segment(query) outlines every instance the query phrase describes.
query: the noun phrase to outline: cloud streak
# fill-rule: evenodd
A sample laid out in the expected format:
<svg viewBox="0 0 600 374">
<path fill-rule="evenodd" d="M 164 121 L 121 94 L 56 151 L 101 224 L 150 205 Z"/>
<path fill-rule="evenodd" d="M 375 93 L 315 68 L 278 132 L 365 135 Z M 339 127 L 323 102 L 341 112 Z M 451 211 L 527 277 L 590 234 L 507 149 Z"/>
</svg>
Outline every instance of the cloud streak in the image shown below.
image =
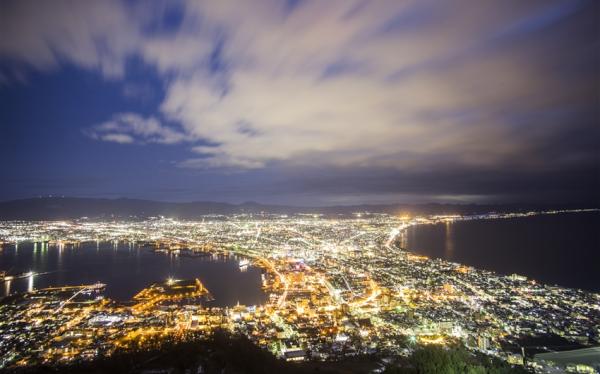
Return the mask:
<svg viewBox="0 0 600 374">
<path fill-rule="evenodd" d="M 418 185 L 432 185 L 431 175 L 439 175 L 449 181 L 473 173 L 479 175 L 536 175 L 547 181 L 564 171 L 584 164 L 598 171 L 597 144 L 583 138 L 598 135 L 598 38 L 593 15 L 598 3 L 582 1 L 527 2 L 515 1 L 482 2 L 384 1 L 302 1 L 290 8 L 284 1 L 243 1 L 154 2 L 151 8 L 111 1 L 90 4 L 79 2 L 4 2 L 0 18 L 0 56 L 14 64 L 22 63 L 40 70 L 55 69 L 64 62 L 100 71 L 110 79 L 126 76 L 126 63 L 132 56 L 155 68 L 166 84 L 165 96 L 155 116 L 146 117 L 133 113 L 118 113 L 107 121 L 84 130 L 93 139 L 124 144 L 141 143 L 182 144 L 189 148 L 190 158 L 175 163 L 181 168 L 222 170 L 301 169 L 309 174 L 307 185 L 319 185 L 311 168 L 317 166 L 335 173 L 351 169 L 364 176 L 371 169 L 395 181 L 399 177 L 422 181 L 416 185 L 401 183 L 383 193 L 418 192 Z M 164 18 L 174 6 L 181 16 L 175 23 L 165 25 Z M 352 184 L 369 193 L 378 189 L 354 180 Z M 479 194 L 463 186 L 464 194 Z M 473 184 L 486 185 L 478 179 Z"/>
<path fill-rule="evenodd" d="M 133 113 L 121 113 L 116 115 L 110 120 L 85 130 L 84 133 L 94 139 L 124 144 L 128 144 L 136 142 L 166 144 L 174 144 L 189 140 L 187 135 L 172 128 L 161 124 L 158 119 L 153 117 L 145 118 Z"/>
</svg>

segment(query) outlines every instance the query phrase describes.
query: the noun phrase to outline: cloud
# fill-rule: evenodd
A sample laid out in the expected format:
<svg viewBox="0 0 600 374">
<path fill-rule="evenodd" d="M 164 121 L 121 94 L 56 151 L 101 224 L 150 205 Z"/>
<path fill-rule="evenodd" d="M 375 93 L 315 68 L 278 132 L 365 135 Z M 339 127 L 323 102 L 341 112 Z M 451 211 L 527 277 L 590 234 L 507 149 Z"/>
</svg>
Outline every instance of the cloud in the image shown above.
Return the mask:
<svg viewBox="0 0 600 374">
<path fill-rule="evenodd" d="M 165 83 L 165 97 L 156 114 L 146 118 L 134 113 L 116 113 L 111 120 L 85 130 L 94 139 L 123 143 L 187 144 L 191 157 L 175 163 L 181 168 L 226 170 L 303 170 L 309 180 L 320 175 L 313 170 L 322 167 L 335 176 L 341 170 L 355 170 L 358 177 L 347 183 L 368 192 L 378 188 L 357 181 L 370 170 L 378 170 L 378 186 L 386 185 L 384 181 L 410 179 L 421 183 L 398 183 L 382 192 L 418 191 L 420 186 L 431 186 L 437 175 L 471 196 L 479 193 L 458 181 L 462 178 L 494 194 L 498 192 L 477 178 L 466 178 L 471 173 L 492 178 L 494 171 L 508 179 L 535 174 L 539 179 L 554 180 L 562 172 L 583 164 L 598 169 L 597 143 L 588 139 L 598 135 L 598 40 L 594 17 L 598 2 L 451 1 L 301 1 L 290 7 L 284 0 L 155 2 L 141 6 L 119 1 L 87 2 L 54 1 L 50 2 L 8 1 L 0 6 L 0 57 L 46 71 L 67 63 L 100 71 L 109 78 L 123 77 L 127 60 L 133 56 L 154 67 Z M 163 19 L 176 6 L 178 21 L 167 24 Z"/>
<path fill-rule="evenodd" d="M 63 60 L 88 69 L 98 69 L 107 77 L 123 77 L 125 59 L 134 53 L 140 37 L 136 22 L 131 22 L 129 10 L 119 1 L 84 2 L 71 0 L 61 0 L 51 1 L 9 0 L 1 3 L 0 10 L 0 57 L 19 63 L 24 63 L 34 68 L 47 71 L 58 67 Z"/>
<path fill-rule="evenodd" d="M 206 71 L 198 68 L 191 76 L 185 59 L 169 66 L 182 74 L 171 81 L 162 108 L 164 116 L 181 122 L 187 134 L 208 139 L 218 144 L 216 151 L 200 162 L 192 160 L 184 165 L 199 167 L 220 167 L 236 160 L 252 168 L 274 162 L 309 165 L 318 160 L 319 164 L 410 169 L 433 166 L 440 160 L 451 159 L 462 166 L 509 166 L 517 155 L 528 154 L 530 164 L 538 166 L 549 161 L 544 156 L 527 152 L 540 138 L 540 133 L 565 126 L 548 117 L 545 124 L 515 124 L 512 114 L 540 113 L 570 100 L 575 106 L 586 103 L 579 91 L 588 84 L 582 76 L 565 85 L 564 76 L 551 73 L 554 68 L 544 65 L 542 48 L 549 48 L 554 39 L 527 41 L 521 37 L 513 46 L 499 38 L 512 23 L 523 24 L 545 10 L 541 5 L 488 3 L 472 4 L 465 7 L 416 2 L 378 2 L 363 4 L 352 2 L 304 2 L 286 15 L 279 3 L 243 4 L 225 1 L 218 4 L 188 3 L 188 19 L 204 19 L 205 29 L 225 29 L 226 40 L 223 53 L 230 69 L 227 73 L 228 89 L 224 93 Z M 256 136 L 250 137 L 238 128 L 240 123 L 250 123 Z M 182 36 L 177 34 L 169 48 L 176 49 Z M 191 45 L 184 42 L 181 46 L 189 55 Z M 200 44 L 197 53 L 206 52 L 205 44 Z M 422 22 L 410 18 L 422 14 Z"/>
<path fill-rule="evenodd" d="M 137 142 L 165 144 L 176 144 L 184 141 L 189 138 L 183 133 L 173 128 L 161 124 L 159 120 L 153 117 L 145 118 L 133 113 L 121 113 L 116 115 L 110 120 L 92 127 L 84 130 L 85 133 L 92 138 L 104 141 L 126 144 Z"/>
<path fill-rule="evenodd" d="M 93 136 L 96 138 L 105 141 L 110 142 L 114 142 L 122 144 L 129 144 L 134 142 L 134 140 L 132 136 L 126 134 L 116 133 L 109 133 L 100 135 Z"/>
</svg>

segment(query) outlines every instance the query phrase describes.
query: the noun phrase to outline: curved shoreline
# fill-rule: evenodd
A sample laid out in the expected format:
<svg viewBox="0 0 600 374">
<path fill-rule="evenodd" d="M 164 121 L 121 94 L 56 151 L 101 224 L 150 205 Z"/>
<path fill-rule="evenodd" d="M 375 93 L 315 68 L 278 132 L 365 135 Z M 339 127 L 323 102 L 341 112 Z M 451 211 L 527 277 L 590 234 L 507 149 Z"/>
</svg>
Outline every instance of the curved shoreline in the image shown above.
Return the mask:
<svg viewBox="0 0 600 374">
<path fill-rule="evenodd" d="M 556 222 L 561 222 L 569 228 L 568 232 L 577 232 L 580 245 L 576 248 L 589 248 L 584 245 L 594 245 L 588 240 L 596 238 L 593 233 L 588 235 L 591 222 L 596 222 L 598 209 L 576 211 L 544 212 L 533 214 L 507 215 L 491 217 L 469 217 L 416 223 L 408 226 L 401 232 L 405 237 L 396 239 L 398 246 L 403 250 L 417 255 L 459 264 L 491 272 L 500 276 L 526 277 L 549 285 L 555 285 L 559 287 L 574 288 L 596 293 L 600 292 L 593 280 L 582 280 L 578 282 L 569 282 L 571 271 L 566 266 L 562 272 L 555 269 L 565 262 L 560 262 L 560 253 L 564 253 L 549 245 L 554 243 L 543 237 L 547 234 L 540 230 L 541 224 L 557 227 L 560 233 L 563 226 Z M 552 260 L 551 268 L 535 266 L 534 261 L 544 261 L 540 258 L 542 247 L 544 250 L 543 254 L 551 254 L 546 260 Z M 578 213 L 577 217 L 558 218 L 530 221 L 525 219 L 553 215 L 564 215 Z M 498 219 L 513 221 L 500 224 L 486 223 Z M 466 224 L 452 227 L 441 225 L 448 222 Z M 557 234 L 554 236 L 557 240 L 564 239 L 565 234 Z M 572 258 L 571 266 L 576 266 L 578 256 Z M 520 252 L 513 248 L 522 248 Z M 572 245 L 570 241 L 564 245 Z M 415 229 L 409 234 L 411 228 Z M 549 231 L 550 236 L 554 233 Z"/>
</svg>

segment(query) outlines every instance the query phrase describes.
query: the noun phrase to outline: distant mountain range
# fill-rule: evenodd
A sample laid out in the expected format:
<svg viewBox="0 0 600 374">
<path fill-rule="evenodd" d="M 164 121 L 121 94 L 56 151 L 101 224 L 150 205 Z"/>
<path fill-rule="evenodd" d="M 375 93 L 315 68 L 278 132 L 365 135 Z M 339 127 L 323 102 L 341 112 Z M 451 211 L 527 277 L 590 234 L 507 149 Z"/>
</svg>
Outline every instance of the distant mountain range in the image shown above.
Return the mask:
<svg viewBox="0 0 600 374">
<path fill-rule="evenodd" d="M 581 206 L 563 205 L 543 205 L 521 204 L 500 205 L 458 204 L 402 204 L 305 207 L 260 204 L 255 202 L 247 202 L 240 204 L 201 201 L 180 203 L 121 198 L 116 199 L 54 197 L 24 199 L 0 202 L 0 220 L 49 220 L 72 219 L 87 217 L 91 219 L 108 218 L 121 218 L 161 216 L 184 219 L 195 219 L 208 214 L 225 215 L 245 213 L 299 214 L 304 213 L 324 214 L 329 216 L 340 215 L 347 215 L 359 212 L 365 212 L 399 214 L 404 213 L 425 215 L 434 214 L 475 214 L 493 212 L 524 211 L 535 210 L 585 208 Z"/>
</svg>

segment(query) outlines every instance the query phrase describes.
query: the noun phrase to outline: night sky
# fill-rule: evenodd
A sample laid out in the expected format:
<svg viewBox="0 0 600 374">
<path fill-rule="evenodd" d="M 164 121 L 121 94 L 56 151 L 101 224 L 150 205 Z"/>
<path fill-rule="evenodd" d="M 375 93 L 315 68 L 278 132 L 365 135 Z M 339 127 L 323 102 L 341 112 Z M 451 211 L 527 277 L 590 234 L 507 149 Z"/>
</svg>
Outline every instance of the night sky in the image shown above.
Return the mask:
<svg viewBox="0 0 600 374">
<path fill-rule="evenodd" d="M 600 191 L 600 1 L 478 1 L 256 1 L 3 1 L 0 7 L 0 200 L 52 195 L 87 197 L 124 197 L 174 201 L 206 200 L 234 202 L 251 201 L 304 205 L 406 202 L 599 202 Z"/>
</svg>

